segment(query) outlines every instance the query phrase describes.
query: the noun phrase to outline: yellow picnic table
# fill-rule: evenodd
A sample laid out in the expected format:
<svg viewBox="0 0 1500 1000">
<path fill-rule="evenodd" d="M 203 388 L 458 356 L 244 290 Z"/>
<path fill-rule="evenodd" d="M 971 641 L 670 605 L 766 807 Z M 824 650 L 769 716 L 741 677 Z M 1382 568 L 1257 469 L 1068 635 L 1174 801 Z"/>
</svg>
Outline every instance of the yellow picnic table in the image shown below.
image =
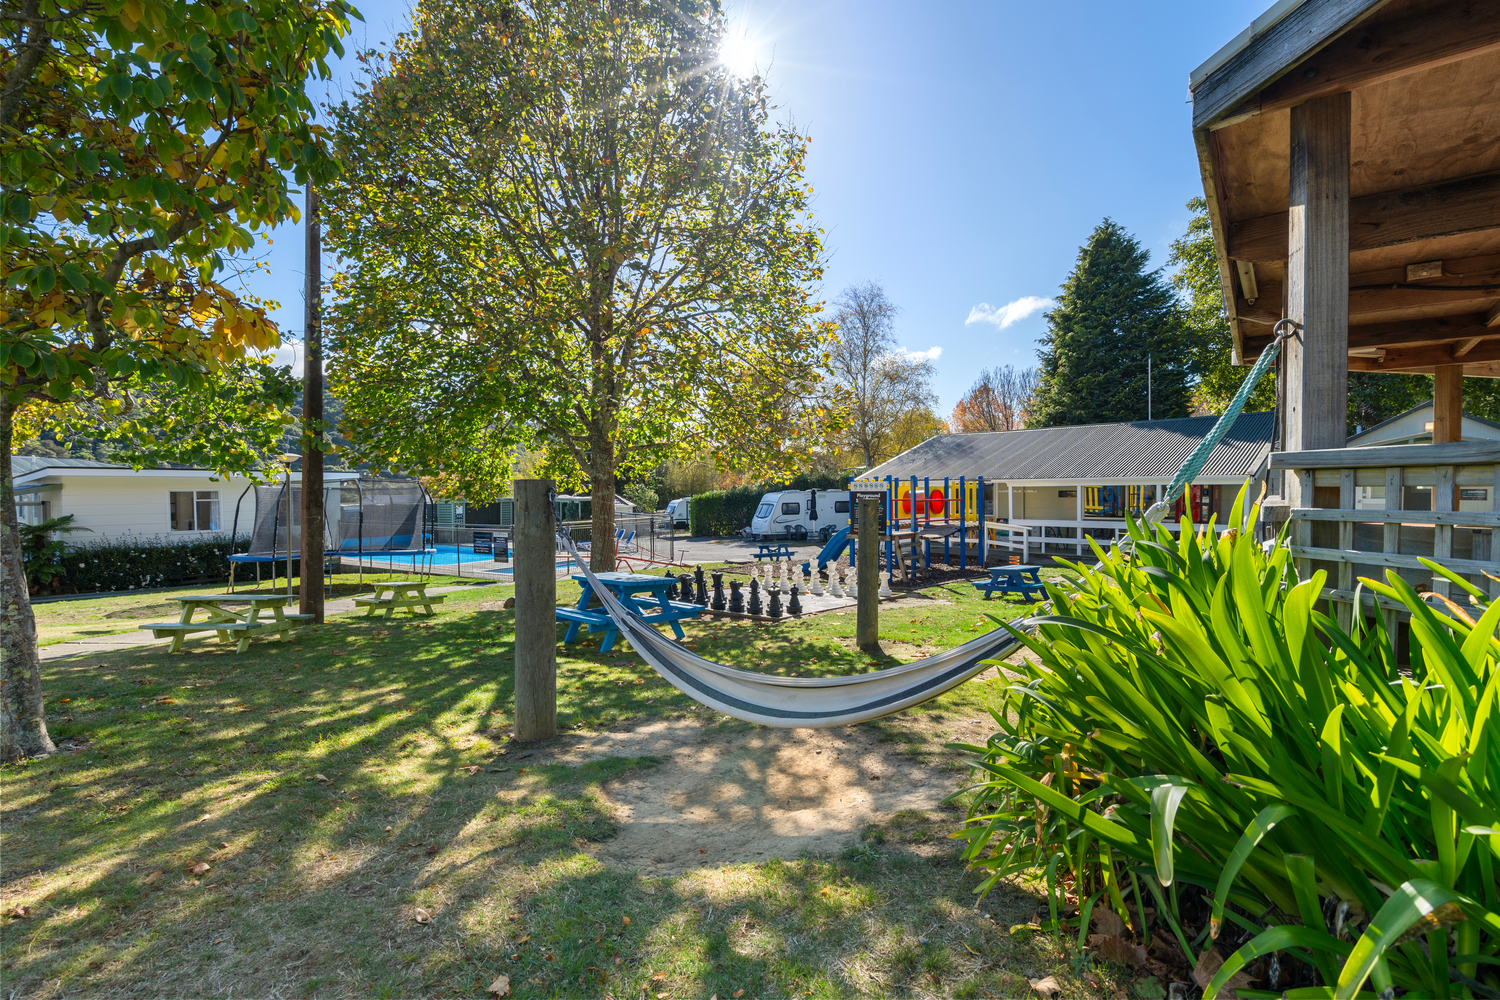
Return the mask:
<svg viewBox="0 0 1500 1000">
<path fill-rule="evenodd" d="M 291 599 L 288 595 L 260 595 L 223 594 L 219 595 L 196 595 L 173 598 L 181 608 L 179 620 L 174 623 L 158 623 L 142 624 L 139 628 L 151 630 L 156 638 L 171 636 L 170 652 L 179 652 L 187 635 L 197 632 L 216 632 L 222 642 L 237 641 L 237 653 L 243 653 L 248 647 L 252 637 L 265 634 L 282 635 L 313 620 L 314 615 L 288 614 L 284 610 Z M 208 616 L 195 622 L 193 616 L 201 608 Z M 246 610 L 238 610 L 227 605 L 249 605 Z M 261 611 L 270 611 L 270 617 L 262 618 Z"/>
<path fill-rule="evenodd" d="M 374 594 L 370 597 L 358 597 L 353 601 L 357 607 L 367 607 L 366 616 L 373 615 L 376 610 L 383 609 L 385 618 L 390 619 L 397 608 L 406 607 L 414 613 L 418 606 L 424 607 L 428 615 L 433 613 L 432 604 L 444 603 L 445 595 L 428 595 L 426 591 L 427 583 L 423 581 L 395 581 L 373 584 Z M 389 591 L 389 596 L 381 596 Z"/>
</svg>

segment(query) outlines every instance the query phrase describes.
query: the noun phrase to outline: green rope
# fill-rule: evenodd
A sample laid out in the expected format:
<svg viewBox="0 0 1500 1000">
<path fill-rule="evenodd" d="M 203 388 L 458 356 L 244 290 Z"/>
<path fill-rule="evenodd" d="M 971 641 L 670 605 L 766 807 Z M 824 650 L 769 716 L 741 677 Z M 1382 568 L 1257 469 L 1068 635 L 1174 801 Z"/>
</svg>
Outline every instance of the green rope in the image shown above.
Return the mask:
<svg viewBox="0 0 1500 1000">
<path fill-rule="evenodd" d="M 1230 431 L 1260 379 L 1275 361 L 1283 341 L 1295 325 L 1284 319 L 1275 326 L 1275 337 L 1269 346 L 1263 350 L 1223 414 L 1177 472 L 1164 497 L 1147 511 L 1143 519 L 1148 524 L 1161 523 L 1189 484 L 1197 477 L 1212 451 Z"/>
</svg>

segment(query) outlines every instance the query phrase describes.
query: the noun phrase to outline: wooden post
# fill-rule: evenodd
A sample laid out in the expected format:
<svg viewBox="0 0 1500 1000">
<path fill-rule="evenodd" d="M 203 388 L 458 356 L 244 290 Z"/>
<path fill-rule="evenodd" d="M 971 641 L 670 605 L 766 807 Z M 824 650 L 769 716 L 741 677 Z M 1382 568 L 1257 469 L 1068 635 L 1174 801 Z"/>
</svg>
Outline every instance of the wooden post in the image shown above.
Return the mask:
<svg viewBox="0 0 1500 1000">
<path fill-rule="evenodd" d="M 1434 368 L 1434 401 L 1433 444 L 1459 442 L 1462 438 L 1463 382 L 1463 365 L 1441 365 Z"/>
<path fill-rule="evenodd" d="M 550 480 L 528 479 L 513 482 L 515 503 L 513 570 L 516 602 L 514 660 L 515 738 L 524 741 L 547 739 L 556 735 L 556 539 Z"/>
<path fill-rule="evenodd" d="M 879 569 L 878 565 L 880 501 L 873 499 L 860 499 L 859 526 L 856 570 L 858 587 L 856 641 L 861 650 L 875 650 L 878 646 Z"/>
<path fill-rule="evenodd" d="M 1287 451 L 1340 448 L 1346 444 L 1349 248 L 1349 175 L 1351 132 L 1351 97 L 1348 92 L 1309 100 L 1291 109 L 1289 240 L 1286 286 L 1286 314 L 1296 325 L 1296 333 L 1286 342 L 1285 445 Z M 1286 476 L 1291 507 L 1312 507 L 1312 495 L 1301 496 L 1302 482 Z"/>
<path fill-rule="evenodd" d="M 319 202 L 317 192 L 309 182 L 306 196 L 307 226 L 305 257 L 304 357 L 302 459 L 302 525 L 300 545 L 301 571 L 299 594 L 299 613 L 313 615 L 316 622 L 323 623 L 325 614 L 323 571 L 325 543 L 324 466 L 322 450 L 323 380 L 321 345 L 321 263 Z"/>
</svg>

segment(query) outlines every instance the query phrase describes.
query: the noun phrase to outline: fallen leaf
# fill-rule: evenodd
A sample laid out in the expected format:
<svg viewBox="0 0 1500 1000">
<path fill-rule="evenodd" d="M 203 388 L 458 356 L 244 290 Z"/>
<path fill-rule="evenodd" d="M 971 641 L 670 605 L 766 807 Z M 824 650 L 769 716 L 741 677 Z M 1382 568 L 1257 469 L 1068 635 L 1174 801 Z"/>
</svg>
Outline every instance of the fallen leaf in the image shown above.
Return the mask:
<svg viewBox="0 0 1500 1000">
<path fill-rule="evenodd" d="M 197 862 L 188 866 L 185 870 L 191 874 L 196 875 L 202 875 L 211 870 L 211 866 L 206 862 Z"/>
<path fill-rule="evenodd" d="M 1033 991 L 1049 1000 L 1062 992 L 1062 986 L 1052 975 L 1041 979 L 1028 980 Z"/>
<path fill-rule="evenodd" d="M 331 783 L 331 779 L 320 773 L 314 775 L 314 780 L 324 783 Z"/>
<path fill-rule="evenodd" d="M 735 991 L 731 996 L 737 1000 L 745 995 L 746 990 L 742 988 Z"/>
<path fill-rule="evenodd" d="M 1132 984 L 1135 994 L 1143 1000 L 1163 1000 L 1167 995 L 1167 991 L 1160 979 L 1154 975 L 1137 980 Z"/>
<path fill-rule="evenodd" d="M 513 922 L 519 920 L 519 914 L 510 914 L 508 919 Z"/>
<path fill-rule="evenodd" d="M 227 842 L 221 842 L 221 848 L 228 849 L 231 845 Z"/>
<path fill-rule="evenodd" d="M 4 911 L 4 916 L 21 919 L 30 919 L 32 912 L 30 905 L 15 905 L 8 908 Z"/>
<path fill-rule="evenodd" d="M 970 946 L 966 943 L 964 943 L 964 947 L 972 954 L 979 957 L 981 953 L 976 950 Z"/>
<path fill-rule="evenodd" d="M 392 831 L 393 827 L 389 825 L 384 827 L 384 832 L 388 833 Z"/>
<path fill-rule="evenodd" d="M 430 845 L 427 849 L 427 853 L 430 855 L 434 855 L 439 852 L 439 847 L 436 845 Z"/>
<path fill-rule="evenodd" d="M 61 700 L 60 698 L 60 703 L 66 703 L 71 702 L 72 698 L 62 698 Z"/>
<path fill-rule="evenodd" d="M 1200 954 L 1198 962 L 1192 973 L 1194 981 L 1201 987 L 1205 987 L 1220 970 L 1224 961 L 1216 946 L 1212 946 Z M 1252 977 L 1242 970 L 1231 975 L 1219 992 L 1219 996 L 1234 1000 L 1237 996 L 1236 989 L 1249 986 Z"/>
<path fill-rule="evenodd" d="M 544 960 L 549 962 L 554 960 L 554 955 L 550 953 L 544 955 Z"/>
<path fill-rule="evenodd" d="M 631 922 L 631 918 L 628 916 L 623 916 L 623 926 L 629 926 Z"/>
<path fill-rule="evenodd" d="M 500 975 L 495 980 L 484 992 L 492 994 L 496 997 L 506 997 L 510 995 L 511 990 L 509 977 L 505 975 Z"/>
<path fill-rule="evenodd" d="M 431 924 L 432 920 L 430 913 L 421 907 L 415 907 L 414 919 L 418 924 L 425 925 Z"/>
<path fill-rule="evenodd" d="M 616 955 L 613 960 L 614 964 L 618 966 L 623 963 L 623 957 Z"/>
<path fill-rule="evenodd" d="M 1087 944 L 1107 960 L 1123 965 L 1138 966 L 1146 964 L 1146 950 L 1141 946 L 1128 941 L 1119 935 L 1107 935 L 1097 934 L 1087 936 Z"/>
<path fill-rule="evenodd" d="M 660 992 L 656 994 L 657 1000 L 664 1000 L 671 995 L 669 992 Z"/>
<path fill-rule="evenodd" d="M 164 874 L 164 870 L 156 870 L 146 876 L 143 880 L 143 884 L 150 884 Z"/>
<path fill-rule="evenodd" d="M 1120 935 L 1125 929 L 1125 923 L 1116 912 L 1099 906 L 1092 911 L 1093 927 L 1096 933 L 1106 936 Z"/>
<path fill-rule="evenodd" d="M 664 972 L 660 971 L 651 977 L 651 982 L 663 982 L 666 977 Z"/>
<path fill-rule="evenodd" d="M 705 854 L 707 853 L 705 849 L 697 849 L 697 853 L 700 854 Z"/>
<path fill-rule="evenodd" d="M 518 945 L 527 943 L 531 938 L 529 934 L 519 937 L 516 942 Z"/>
</svg>

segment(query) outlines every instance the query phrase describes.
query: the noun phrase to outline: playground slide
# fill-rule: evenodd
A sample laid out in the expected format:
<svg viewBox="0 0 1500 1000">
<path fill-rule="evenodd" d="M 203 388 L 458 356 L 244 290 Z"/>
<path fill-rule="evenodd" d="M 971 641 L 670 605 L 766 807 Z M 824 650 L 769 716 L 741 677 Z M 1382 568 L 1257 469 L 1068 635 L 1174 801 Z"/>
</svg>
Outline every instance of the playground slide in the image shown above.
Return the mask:
<svg viewBox="0 0 1500 1000">
<path fill-rule="evenodd" d="M 846 526 L 835 532 L 821 551 L 817 558 L 817 569 L 822 570 L 829 564 L 835 562 L 849 544 L 849 538 L 850 528 Z M 803 564 L 802 569 L 804 573 L 811 573 L 811 560 Z"/>
</svg>

